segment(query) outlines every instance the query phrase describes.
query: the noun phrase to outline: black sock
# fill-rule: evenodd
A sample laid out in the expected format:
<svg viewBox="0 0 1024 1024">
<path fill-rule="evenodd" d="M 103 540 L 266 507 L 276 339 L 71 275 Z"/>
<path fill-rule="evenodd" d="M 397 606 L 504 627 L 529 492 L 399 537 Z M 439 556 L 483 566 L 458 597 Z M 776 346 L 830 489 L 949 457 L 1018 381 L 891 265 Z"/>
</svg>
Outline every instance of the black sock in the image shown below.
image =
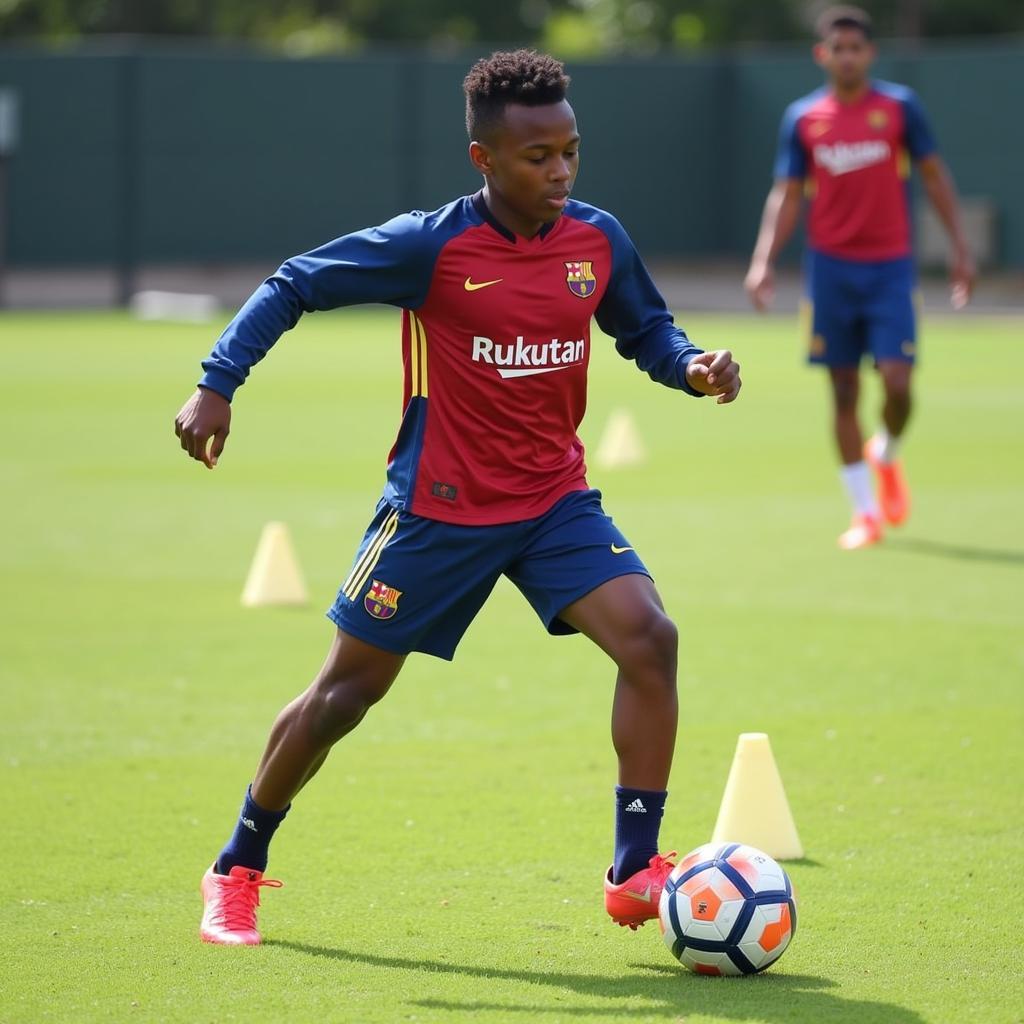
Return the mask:
<svg viewBox="0 0 1024 1024">
<path fill-rule="evenodd" d="M 667 791 L 649 791 L 616 786 L 615 851 L 612 877 L 613 883 L 618 884 L 635 873 L 647 867 L 649 861 L 658 851 L 658 839 Z"/>
<path fill-rule="evenodd" d="M 229 874 L 233 866 L 242 866 L 262 873 L 267 867 L 269 845 L 275 831 L 288 812 L 290 805 L 281 811 L 269 811 L 262 808 L 251 798 L 251 785 L 247 790 L 245 799 L 233 833 L 217 859 L 214 870 L 220 874 Z"/>
</svg>

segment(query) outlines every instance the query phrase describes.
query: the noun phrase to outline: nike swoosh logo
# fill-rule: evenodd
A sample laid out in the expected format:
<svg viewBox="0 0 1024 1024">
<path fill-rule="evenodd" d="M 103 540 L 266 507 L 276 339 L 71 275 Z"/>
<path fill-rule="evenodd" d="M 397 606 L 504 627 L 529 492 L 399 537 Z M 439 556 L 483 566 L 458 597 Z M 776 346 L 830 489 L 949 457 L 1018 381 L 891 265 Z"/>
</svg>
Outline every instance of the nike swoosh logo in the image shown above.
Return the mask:
<svg viewBox="0 0 1024 1024">
<path fill-rule="evenodd" d="M 622 892 L 621 895 L 630 898 L 647 903 L 651 902 L 652 883 L 648 883 L 647 887 L 640 893 L 633 892 L 627 890 Z"/>
<path fill-rule="evenodd" d="M 612 553 L 618 555 L 630 551 L 635 550 L 629 546 L 622 547 L 612 544 L 611 549 Z"/>
<path fill-rule="evenodd" d="M 580 363 L 551 367 L 547 367 L 524 369 L 498 369 L 499 375 L 504 379 L 508 379 L 555 372 L 581 365 Z"/>
<path fill-rule="evenodd" d="M 464 284 L 465 291 L 474 291 L 494 285 L 503 281 L 503 279 L 499 279 L 488 281 L 474 283 L 470 277 L 467 278 Z"/>
</svg>

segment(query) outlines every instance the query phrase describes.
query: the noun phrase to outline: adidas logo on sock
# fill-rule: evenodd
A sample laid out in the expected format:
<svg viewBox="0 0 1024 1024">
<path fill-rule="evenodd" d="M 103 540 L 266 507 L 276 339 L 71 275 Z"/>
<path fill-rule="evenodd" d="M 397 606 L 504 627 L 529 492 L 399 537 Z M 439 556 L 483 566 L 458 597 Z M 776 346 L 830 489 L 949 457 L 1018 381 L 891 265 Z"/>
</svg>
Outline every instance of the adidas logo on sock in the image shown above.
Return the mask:
<svg viewBox="0 0 1024 1024">
<path fill-rule="evenodd" d="M 624 811 L 638 813 L 647 813 L 647 810 L 642 802 L 639 798 L 635 798 L 625 809 Z"/>
<path fill-rule="evenodd" d="M 241 817 L 241 823 L 248 829 L 254 832 L 258 831 L 255 823 L 253 819 Z"/>
</svg>

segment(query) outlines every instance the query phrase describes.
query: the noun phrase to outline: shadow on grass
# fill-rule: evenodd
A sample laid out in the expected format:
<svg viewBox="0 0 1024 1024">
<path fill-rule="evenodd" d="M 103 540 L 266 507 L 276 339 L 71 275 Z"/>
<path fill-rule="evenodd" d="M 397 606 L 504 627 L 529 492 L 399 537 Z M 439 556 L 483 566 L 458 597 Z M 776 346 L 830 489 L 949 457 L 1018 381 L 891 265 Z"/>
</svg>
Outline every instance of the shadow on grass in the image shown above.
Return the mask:
<svg viewBox="0 0 1024 1024">
<path fill-rule="evenodd" d="M 1024 566 L 1024 551 L 987 548 L 907 537 L 894 537 L 886 536 L 885 544 L 886 548 L 909 553 L 927 555 L 965 561 L 974 561 L 1016 566 Z"/>
<path fill-rule="evenodd" d="M 840 998 L 826 990 L 836 987 L 830 979 L 810 975 L 764 974 L 748 978 L 707 978 L 667 965 L 628 964 L 629 969 L 636 972 L 620 976 L 492 967 L 375 954 L 278 939 L 266 939 L 264 945 L 383 970 L 405 970 L 419 974 L 452 975 L 490 981 L 520 982 L 532 986 L 530 994 L 536 996 L 538 985 L 551 989 L 550 999 L 519 1003 L 498 997 L 489 1002 L 485 985 L 480 985 L 479 1000 L 448 1000 L 435 998 L 409 999 L 409 1005 L 454 1012 L 534 1015 L 571 1011 L 572 1017 L 635 1017 L 640 1013 L 675 1019 L 690 1013 L 718 1016 L 731 1020 L 830 1022 L 834 1024 L 922 1024 L 919 1014 L 891 1003 Z M 609 1000 L 608 1006 L 572 1006 L 572 996 Z M 415 987 L 409 986 L 408 995 L 415 996 Z"/>
</svg>

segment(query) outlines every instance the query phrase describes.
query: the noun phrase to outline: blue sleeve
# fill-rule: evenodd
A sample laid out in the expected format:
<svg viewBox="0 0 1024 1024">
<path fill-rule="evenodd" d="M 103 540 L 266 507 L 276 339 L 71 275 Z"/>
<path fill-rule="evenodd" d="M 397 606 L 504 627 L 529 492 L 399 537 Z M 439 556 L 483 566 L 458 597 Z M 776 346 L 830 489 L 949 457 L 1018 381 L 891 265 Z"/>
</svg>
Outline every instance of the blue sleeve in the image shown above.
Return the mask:
<svg viewBox="0 0 1024 1024">
<path fill-rule="evenodd" d="M 799 138 L 798 127 L 801 109 L 800 104 L 793 103 L 785 111 L 780 127 L 774 169 L 774 179 L 804 179 L 807 174 L 807 165 L 806 154 Z"/>
<path fill-rule="evenodd" d="M 302 314 L 364 303 L 381 303 L 416 308 L 425 300 L 436 256 L 445 239 L 432 232 L 423 213 L 399 215 L 384 225 L 345 235 L 307 253 L 289 259 L 253 293 L 226 328 L 203 365 L 204 375 L 198 384 L 231 400 L 236 390 L 284 332 L 294 327 Z"/>
<path fill-rule="evenodd" d="M 601 228 L 609 239 L 612 252 L 612 271 L 608 287 L 594 314 L 601 330 L 615 339 L 616 348 L 620 355 L 633 361 L 655 381 L 697 397 L 703 397 L 686 382 L 686 368 L 693 357 L 703 351 L 692 344 L 683 330 L 675 325 L 663 299 L 624 229 L 615 219 L 602 217 Z"/>
<path fill-rule="evenodd" d="M 905 124 L 905 142 L 911 157 L 916 161 L 931 155 L 937 151 L 937 144 L 923 107 L 917 95 L 912 90 L 907 90 L 902 100 Z"/>
</svg>

